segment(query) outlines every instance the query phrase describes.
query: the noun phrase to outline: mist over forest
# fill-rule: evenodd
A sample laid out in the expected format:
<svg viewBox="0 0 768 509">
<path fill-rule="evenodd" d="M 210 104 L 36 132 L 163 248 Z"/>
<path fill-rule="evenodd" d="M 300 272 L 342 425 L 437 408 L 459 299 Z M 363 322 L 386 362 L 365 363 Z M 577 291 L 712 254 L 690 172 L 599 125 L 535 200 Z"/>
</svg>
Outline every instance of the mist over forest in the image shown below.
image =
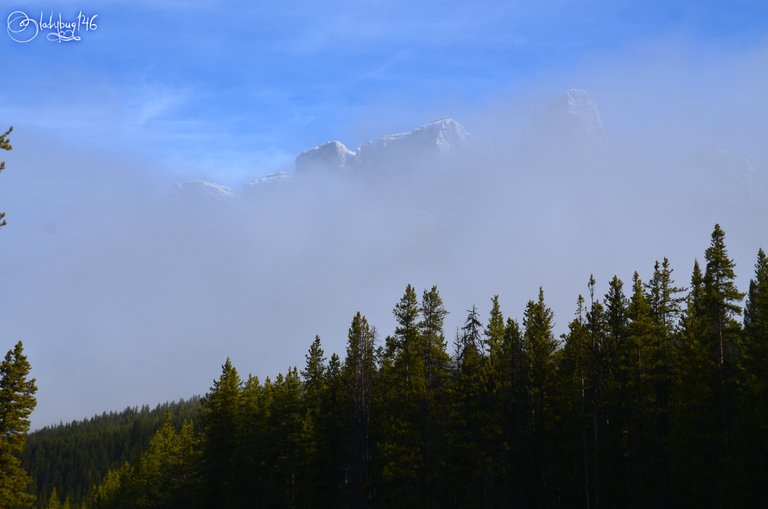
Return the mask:
<svg viewBox="0 0 768 509">
<path fill-rule="evenodd" d="M 743 54 L 715 53 L 707 64 L 680 63 L 681 56 L 652 47 L 643 54 L 630 50 L 557 75 L 545 76 L 482 102 L 425 107 L 420 120 L 394 120 L 385 108 L 341 132 L 328 133 L 317 145 L 331 139 L 349 140 L 350 147 L 389 133 L 412 129 L 439 116 L 453 116 L 477 139 L 470 149 L 448 158 L 394 161 L 362 171 L 298 173 L 288 180 L 257 185 L 225 178 L 238 197 L 224 200 L 186 196 L 176 190 L 176 181 L 218 180 L 193 166 L 167 171 L 153 153 L 112 144 L 106 138 L 90 144 L 76 143 L 64 132 L 30 126 L 18 119 L 0 190 L 0 198 L 10 222 L 3 232 L 2 275 L 6 291 L 0 296 L 5 335 L 25 340 L 41 390 L 33 424 L 39 426 L 130 405 L 161 402 L 203 393 L 228 355 L 252 373 L 273 374 L 297 363 L 316 333 L 322 337 L 328 351 L 342 351 L 348 319 L 360 309 L 384 338 L 394 327 L 390 307 L 407 283 L 423 289 L 438 285 L 449 312 L 445 327 L 451 337 L 472 304 L 485 316 L 492 295 L 499 294 L 504 312 L 516 318 L 541 286 L 555 313 L 555 333 L 563 333 L 591 273 L 602 292 L 615 273 L 627 282 L 635 269 L 647 278 L 656 259 L 670 258 L 677 283 L 684 286 L 715 222 L 724 226 L 741 288 L 745 289 L 768 220 L 766 134 L 768 53 L 762 48 Z M 599 137 L 586 135 L 553 113 L 566 90 L 575 86 L 585 89 L 598 108 L 605 128 Z M 276 170 L 293 170 L 289 162 L 282 167 L 252 169 L 253 180 Z"/>
</svg>

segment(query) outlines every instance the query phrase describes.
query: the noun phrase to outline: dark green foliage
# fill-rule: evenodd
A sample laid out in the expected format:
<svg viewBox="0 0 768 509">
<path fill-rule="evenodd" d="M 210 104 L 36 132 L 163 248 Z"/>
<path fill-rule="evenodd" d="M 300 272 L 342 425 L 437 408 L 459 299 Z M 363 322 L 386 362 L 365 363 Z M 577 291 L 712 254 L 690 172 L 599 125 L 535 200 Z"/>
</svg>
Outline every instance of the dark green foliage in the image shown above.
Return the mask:
<svg viewBox="0 0 768 509">
<path fill-rule="evenodd" d="M 13 149 L 8 138 L 14 127 L 10 127 L 6 132 L 0 135 L 0 149 L 7 151 Z M 5 216 L 5 212 L 0 212 L 0 227 L 5 226 L 6 224 Z M 5 162 L 0 160 L 0 172 L 5 168 Z"/>
<path fill-rule="evenodd" d="M 560 342 L 553 336 L 554 318 L 542 292 L 524 308 L 522 326 L 503 314 L 498 296 L 493 296 L 486 325 L 473 305 L 456 337 L 454 357 L 447 355 L 443 328 L 446 312 L 436 286 L 422 293 L 421 302 L 410 284 L 394 309 L 396 328 L 378 349 L 375 331 L 360 312 L 353 317 L 347 336 L 346 357 L 326 356 L 317 336 L 309 348 L 300 377 L 296 367 L 263 382 L 251 375 L 243 381 L 228 359 L 203 402 L 201 414 L 186 425 L 163 423 L 141 455 L 125 458 L 108 447 L 110 462 L 85 502 L 91 507 L 253 507 L 257 508 L 500 507 L 768 507 L 768 259 L 760 250 L 744 311 L 744 329 L 737 320 L 741 295 L 734 283 L 733 263 L 726 254 L 723 231 L 715 226 L 704 273 L 696 262 L 687 292 L 675 285 L 668 259 L 656 263 L 646 284 L 636 272 L 627 291 L 619 277 L 612 278 L 602 299 L 594 276 L 587 283 L 587 298 L 578 297 L 576 312 Z M 62 495 L 84 500 L 70 481 L 39 481 L 47 469 L 34 461 L 53 456 L 30 456 L 42 507 L 60 507 Z M 56 440 L 65 442 L 67 428 L 62 426 Z"/>
<path fill-rule="evenodd" d="M 220 378 L 214 381 L 213 385 L 203 400 L 201 419 L 201 426 L 204 437 L 202 466 L 205 477 L 208 481 L 204 486 L 205 491 L 202 495 L 204 502 L 210 507 L 234 507 L 238 489 L 244 485 L 241 476 L 243 471 L 240 450 L 243 431 L 240 425 L 243 407 L 241 404 L 243 384 L 236 369 L 228 358 L 223 366 Z"/>
<path fill-rule="evenodd" d="M 23 351 L 23 342 L 19 341 L 13 349 L 9 350 L 0 364 L 0 508 L 10 507 L 28 506 L 35 502 L 35 496 L 27 491 L 31 479 L 23 467 L 19 457 L 24 449 L 30 424 L 29 417 L 36 405 L 35 393 L 37 389 L 34 379 L 29 379 L 30 365 Z"/>
<path fill-rule="evenodd" d="M 94 508 L 160 508 L 189 507 L 196 503 L 199 489 L 199 480 L 197 468 L 200 455 L 198 440 L 189 421 L 183 424 L 180 431 L 176 430 L 171 413 L 166 411 L 163 423 L 150 441 L 147 449 L 134 464 L 126 464 L 109 472 L 102 483 L 95 487 L 87 504 Z M 51 501 L 56 493 L 54 488 Z"/>
<path fill-rule="evenodd" d="M 748 295 L 744 310 L 744 327 L 743 342 L 746 379 L 744 384 L 745 412 L 742 417 L 747 422 L 746 431 L 749 448 L 749 470 L 756 473 L 755 487 L 759 494 L 757 498 L 760 506 L 768 506 L 768 443 L 765 439 L 768 434 L 768 258 L 761 248 L 758 253 L 754 277 L 750 282 Z"/>
<path fill-rule="evenodd" d="M 358 312 L 354 317 L 348 332 L 347 355 L 344 367 L 345 397 L 347 405 L 346 422 L 348 433 L 345 467 L 345 504 L 352 507 L 364 507 L 368 505 L 367 495 L 370 490 L 371 480 L 369 471 L 371 452 L 371 416 L 374 380 L 376 375 L 376 368 L 374 356 L 374 332 L 369 326 L 366 318 Z"/>
<path fill-rule="evenodd" d="M 160 405 L 153 409 L 145 406 L 140 409 L 128 407 L 125 411 L 107 413 L 85 420 L 43 428 L 30 434 L 21 460 L 34 480 L 34 490 L 38 495 L 38 505 L 47 499 L 55 488 L 60 499 L 69 500 L 75 507 L 83 500 L 92 486 L 100 482 L 108 472 L 126 463 L 132 463 L 136 461 L 162 423 L 164 414 L 170 411 L 176 428 L 180 429 L 182 421 L 196 419 L 200 404 L 199 397 L 185 401 Z"/>
</svg>

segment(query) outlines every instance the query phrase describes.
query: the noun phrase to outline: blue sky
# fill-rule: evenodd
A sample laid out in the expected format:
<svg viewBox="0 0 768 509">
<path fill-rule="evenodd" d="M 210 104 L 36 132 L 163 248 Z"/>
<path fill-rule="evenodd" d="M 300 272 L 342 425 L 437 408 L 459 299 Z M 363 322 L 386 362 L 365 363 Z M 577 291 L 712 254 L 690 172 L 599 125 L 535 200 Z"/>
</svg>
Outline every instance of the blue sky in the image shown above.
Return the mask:
<svg viewBox="0 0 768 509">
<path fill-rule="evenodd" d="M 54 135 L 67 142 L 104 150 L 128 151 L 157 161 L 177 178 L 203 177 L 234 184 L 290 165 L 296 152 L 331 138 L 342 138 L 353 145 L 389 129 L 407 129 L 440 116 L 454 116 L 554 72 L 562 72 L 649 40 L 681 39 L 703 59 L 711 49 L 750 47 L 764 42 L 768 28 L 768 5 L 765 1 L 693 2 L 637 1 L 351 1 L 235 2 L 177 1 L 42 2 L 38 0 L 7 5 L 3 16 L 19 9 L 34 17 L 60 12 L 65 20 L 81 12 L 98 15 L 96 32 L 84 33 L 80 42 L 52 43 L 40 37 L 27 44 L 18 44 L 2 33 L 0 48 L 4 70 L 0 101 L 1 122 Z"/>
</svg>

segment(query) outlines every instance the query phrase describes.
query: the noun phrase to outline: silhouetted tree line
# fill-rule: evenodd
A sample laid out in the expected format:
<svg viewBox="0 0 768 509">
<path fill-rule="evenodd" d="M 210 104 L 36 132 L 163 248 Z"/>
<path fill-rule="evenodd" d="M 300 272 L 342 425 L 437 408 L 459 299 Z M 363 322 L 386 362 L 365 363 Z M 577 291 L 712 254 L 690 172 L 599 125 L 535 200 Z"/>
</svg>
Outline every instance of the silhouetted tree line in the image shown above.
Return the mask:
<svg viewBox="0 0 768 509">
<path fill-rule="evenodd" d="M 398 327 L 382 341 L 363 315 L 357 313 L 350 324 L 345 358 L 325 355 L 319 337 L 311 345 L 302 371 L 293 368 L 273 379 L 242 378 L 228 358 L 201 405 L 200 414 L 179 427 L 168 417 L 139 458 L 112 469 L 93 489 L 82 505 L 95 508 L 148 507 L 260 508 L 496 507 L 768 507 L 768 260 L 762 249 L 746 295 L 735 287 L 734 263 L 727 255 L 722 228 L 715 226 L 703 268 L 696 262 L 686 289 L 675 283 L 668 259 L 657 262 L 647 282 L 636 273 L 628 286 L 615 276 L 602 296 L 591 276 L 566 332 L 558 340 L 553 333 L 553 315 L 541 292 L 525 306 L 521 322 L 504 316 L 498 297 L 493 296 L 487 321 L 472 307 L 449 352 L 444 330 L 445 309 L 436 286 L 418 295 L 410 284 L 393 310 Z"/>
</svg>

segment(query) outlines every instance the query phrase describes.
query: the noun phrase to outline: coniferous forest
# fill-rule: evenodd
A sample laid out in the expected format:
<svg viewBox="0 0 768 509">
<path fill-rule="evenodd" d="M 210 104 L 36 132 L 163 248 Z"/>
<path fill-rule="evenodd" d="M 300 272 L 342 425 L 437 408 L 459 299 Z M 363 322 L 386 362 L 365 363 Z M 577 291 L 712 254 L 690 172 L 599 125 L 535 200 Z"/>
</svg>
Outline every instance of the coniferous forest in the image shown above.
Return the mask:
<svg viewBox="0 0 768 509">
<path fill-rule="evenodd" d="M 352 317 L 344 356 L 326 353 L 318 336 L 311 344 L 302 365 L 272 379 L 241 375 L 229 358 L 203 399 L 150 409 L 137 409 L 37 431 L 29 436 L 23 464 L 33 477 L 38 507 L 146 508 L 477 507 L 768 507 L 768 259 L 761 249 L 746 294 L 735 286 L 734 262 L 727 254 L 724 231 L 716 225 L 701 265 L 695 261 L 690 277 L 676 282 L 668 259 L 655 263 L 651 277 L 644 282 L 636 272 L 628 284 L 614 276 L 601 296 L 593 277 L 588 279 L 586 296 L 578 296 L 567 332 L 557 339 L 553 332 L 553 316 L 542 289 L 524 308 L 521 321 L 504 315 L 498 296 L 491 297 L 486 320 L 473 305 L 456 337 L 447 338 L 443 327 L 447 312 L 436 286 L 418 293 L 410 284 L 393 310 L 398 326 L 383 338 L 359 312 Z"/>
</svg>

